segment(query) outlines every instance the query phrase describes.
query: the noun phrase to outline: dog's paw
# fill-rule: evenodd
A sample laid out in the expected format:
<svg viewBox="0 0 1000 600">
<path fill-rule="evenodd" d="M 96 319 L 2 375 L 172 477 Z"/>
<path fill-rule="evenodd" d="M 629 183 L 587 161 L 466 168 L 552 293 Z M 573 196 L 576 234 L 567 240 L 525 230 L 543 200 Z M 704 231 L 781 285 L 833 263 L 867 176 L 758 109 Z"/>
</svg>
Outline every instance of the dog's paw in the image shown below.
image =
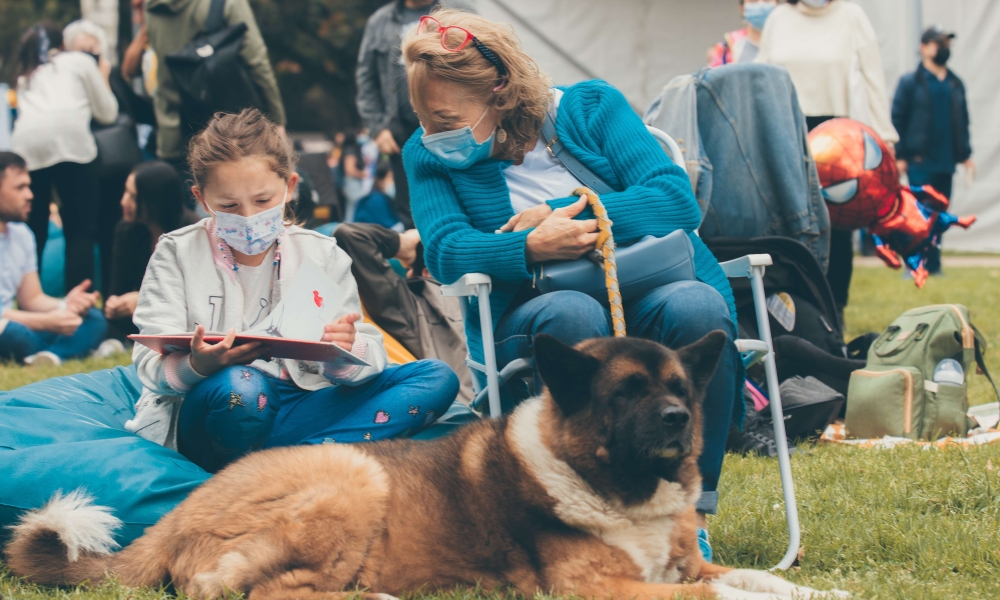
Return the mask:
<svg viewBox="0 0 1000 600">
<path fill-rule="evenodd" d="M 782 598 L 793 598 L 797 600 L 802 600 L 844 598 L 850 597 L 850 593 L 839 590 L 821 591 L 802 586 L 795 585 L 768 572 L 748 569 L 737 569 L 721 575 L 716 581 L 721 584 L 750 592 L 774 594 Z"/>
<path fill-rule="evenodd" d="M 713 583 L 710 588 L 716 600 L 791 600 L 792 596 L 765 592 L 756 592 L 738 588 L 722 583 Z"/>
</svg>

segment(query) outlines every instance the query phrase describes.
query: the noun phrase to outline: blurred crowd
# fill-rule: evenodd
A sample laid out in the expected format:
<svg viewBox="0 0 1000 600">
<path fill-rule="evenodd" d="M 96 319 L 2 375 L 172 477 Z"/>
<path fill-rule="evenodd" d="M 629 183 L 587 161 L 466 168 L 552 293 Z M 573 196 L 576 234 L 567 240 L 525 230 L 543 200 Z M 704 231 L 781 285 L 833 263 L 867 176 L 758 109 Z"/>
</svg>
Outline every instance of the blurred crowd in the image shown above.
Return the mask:
<svg viewBox="0 0 1000 600">
<path fill-rule="evenodd" d="M 4 246 L 0 295 L 4 311 L 0 326 L 0 355 L 26 362 L 54 362 L 100 349 L 101 354 L 122 351 L 134 329 L 131 319 L 145 267 L 159 236 L 208 216 L 191 196 L 185 145 L 213 111 L 240 108 L 223 99 L 198 103 L 190 91 L 197 80 L 177 65 L 205 48 L 212 31 L 239 31 L 233 59 L 250 92 L 243 103 L 259 109 L 284 130 L 285 112 L 268 53 L 247 0 L 137 0 L 132 3 L 132 38 L 113 56 L 105 29 L 85 19 L 66 24 L 41 22 L 24 32 L 17 56 L 10 103 L 15 117 L 10 149 L 0 164 L 4 206 L 0 243 Z M 727 33 L 708 53 L 710 67 L 746 63 L 768 63 L 787 68 L 809 130 L 834 117 L 849 117 L 868 124 L 895 148 L 899 167 L 913 184 L 930 183 L 948 196 L 956 163 L 973 170 L 963 83 L 947 66 L 953 34 L 935 26 L 921 37 L 921 64 L 901 80 L 891 106 L 874 31 L 860 8 L 843 0 L 738 0 L 745 27 Z M 299 157 L 297 168 L 302 182 L 293 201 L 299 222 L 330 235 L 343 224 L 361 224 L 392 232 L 379 254 L 400 275 L 426 279 L 400 149 L 421 125 L 411 104 L 400 46 L 401 36 L 439 6 L 438 0 L 393 0 L 373 14 L 365 27 L 356 73 L 359 127 L 333 134 L 322 144 L 288 135 Z M 828 279 L 840 308 L 847 303 L 853 249 L 850 231 L 834 230 L 830 241 Z M 70 344 L 68 351 L 55 340 L 85 334 L 88 339 Z M 50 308 L 59 308 L 46 320 L 26 313 Z M 403 343 L 409 353 L 421 359 L 429 350 Z M 928 266 L 932 273 L 941 268 L 936 255 Z M 392 321 L 373 313 L 375 323 Z"/>
</svg>

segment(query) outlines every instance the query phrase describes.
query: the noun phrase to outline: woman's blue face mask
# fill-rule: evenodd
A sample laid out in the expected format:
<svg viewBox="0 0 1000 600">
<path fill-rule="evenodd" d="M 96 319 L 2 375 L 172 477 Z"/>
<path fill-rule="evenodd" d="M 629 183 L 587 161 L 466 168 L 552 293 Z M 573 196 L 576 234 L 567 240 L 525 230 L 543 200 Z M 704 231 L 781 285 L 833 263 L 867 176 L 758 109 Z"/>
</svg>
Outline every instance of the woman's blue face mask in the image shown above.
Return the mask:
<svg viewBox="0 0 1000 600">
<path fill-rule="evenodd" d="M 762 31 L 765 23 L 772 10 L 776 7 L 776 3 L 770 2 L 749 2 L 744 4 L 744 18 L 755 30 Z"/>
<path fill-rule="evenodd" d="M 476 140 L 473 130 L 478 126 L 489 111 L 488 107 L 474 125 L 464 127 L 459 129 L 422 136 L 421 140 L 425 148 L 440 159 L 446 166 L 457 169 L 465 169 L 476 163 L 489 158 L 492 154 L 495 137 L 495 129 L 486 140 L 480 143 Z"/>
</svg>

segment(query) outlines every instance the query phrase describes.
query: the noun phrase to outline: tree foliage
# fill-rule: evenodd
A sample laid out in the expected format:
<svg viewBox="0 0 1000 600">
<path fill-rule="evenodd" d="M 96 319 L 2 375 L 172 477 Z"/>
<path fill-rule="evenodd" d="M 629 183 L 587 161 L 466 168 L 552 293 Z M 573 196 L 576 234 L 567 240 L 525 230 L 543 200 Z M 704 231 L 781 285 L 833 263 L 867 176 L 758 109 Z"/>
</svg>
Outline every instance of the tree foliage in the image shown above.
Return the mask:
<svg viewBox="0 0 1000 600">
<path fill-rule="evenodd" d="M 332 132 L 356 124 L 358 120 L 355 104 L 354 72 L 362 36 L 368 16 L 389 0 L 250 0 L 277 74 L 291 130 Z"/>
<path fill-rule="evenodd" d="M 0 0 L 0 76 L 2 80 L 9 83 L 13 72 L 11 65 L 13 59 L 16 55 L 22 35 L 32 26 L 40 21 L 48 19 L 58 24 L 63 25 L 80 18 L 80 0 Z"/>
</svg>

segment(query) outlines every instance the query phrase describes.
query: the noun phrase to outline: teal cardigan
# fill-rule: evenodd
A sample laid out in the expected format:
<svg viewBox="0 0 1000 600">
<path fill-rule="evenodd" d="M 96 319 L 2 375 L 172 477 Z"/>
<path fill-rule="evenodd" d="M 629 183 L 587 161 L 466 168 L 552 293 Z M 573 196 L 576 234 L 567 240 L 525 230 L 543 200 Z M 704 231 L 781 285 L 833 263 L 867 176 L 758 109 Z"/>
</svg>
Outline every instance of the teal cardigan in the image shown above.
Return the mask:
<svg viewBox="0 0 1000 600">
<path fill-rule="evenodd" d="M 602 80 L 581 82 L 563 90 L 555 127 L 559 138 L 570 152 L 617 191 L 601 197 L 613 223 L 613 232 L 617 243 L 627 243 L 648 235 L 660 237 L 678 229 L 687 231 L 694 247 L 697 278 L 718 290 L 729 304 L 734 324 L 736 319 L 734 298 L 728 280 L 717 261 L 695 232 L 702 218 L 685 171 L 672 163 L 619 91 Z M 444 284 L 452 283 L 467 273 L 478 272 L 490 275 L 493 280 L 490 302 L 494 328 L 500 320 L 521 285 L 533 277 L 526 259 L 526 239 L 530 230 L 514 233 L 494 233 L 514 215 L 503 171 L 512 162 L 489 159 L 462 170 L 448 168 L 421 145 L 423 130 L 419 128 L 403 147 L 403 158 L 410 190 L 412 214 L 423 241 L 426 264 L 432 275 Z M 477 302 L 473 301 L 465 326 L 469 351 L 474 360 L 483 361 L 481 330 Z M 568 197 L 547 201 L 554 209 L 569 205 L 578 198 Z M 594 218 L 589 208 L 577 218 Z"/>
</svg>

